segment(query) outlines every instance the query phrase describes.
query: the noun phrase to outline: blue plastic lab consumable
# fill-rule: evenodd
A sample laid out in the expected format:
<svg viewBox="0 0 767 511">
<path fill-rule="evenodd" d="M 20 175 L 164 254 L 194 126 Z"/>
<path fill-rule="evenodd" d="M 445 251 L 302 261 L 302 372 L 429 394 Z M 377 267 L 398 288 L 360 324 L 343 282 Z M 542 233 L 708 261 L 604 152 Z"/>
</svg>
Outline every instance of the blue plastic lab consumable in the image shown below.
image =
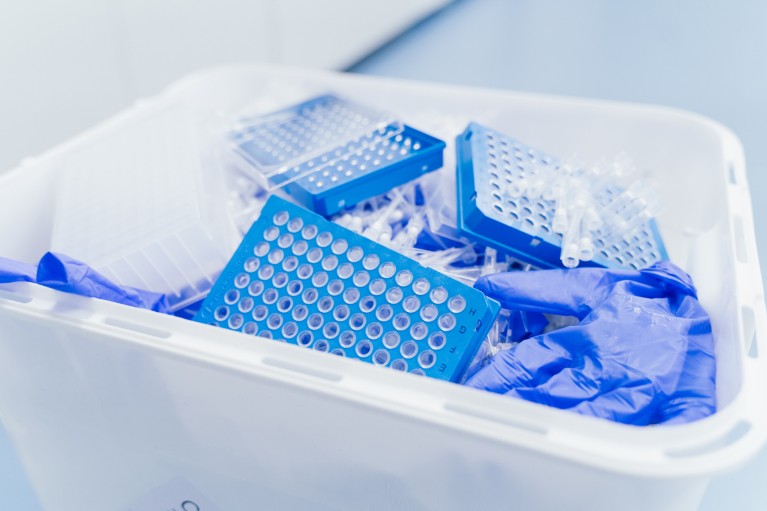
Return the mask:
<svg viewBox="0 0 767 511">
<path fill-rule="evenodd" d="M 301 346 L 361 360 L 394 369 L 451 381 L 459 381 L 498 314 L 500 305 L 479 291 L 428 268 L 396 252 L 276 196 L 272 196 L 208 296 L 195 320 L 252 335 L 280 340 Z"/>
<path fill-rule="evenodd" d="M 5 258 L 0 257 L 0 284 L 14 282 L 29 282 L 67 293 L 110 301 L 134 307 L 147 309 L 163 313 L 170 313 L 170 307 L 164 294 L 116 284 L 96 271 L 86 264 L 62 254 L 47 251 L 36 266 Z"/>
<path fill-rule="evenodd" d="M 458 227 L 463 236 L 499 250 L 539 268 L 563 268 L 562 253 L 563 235 L 555 232 L 552 226 L 555 214 L 555 202 L 526 193 L 525 185 L 532 181 L 532 174 L 540 169 L 551 170 L 558 169 L 561 163 L 554 158 L 507 136 L 473 122 L 456 140 L 457 161 Z M 593 238 L 593 257 L 582 262 L 582 266 L 634 269 L 641 269 L 668 258 L 654 219 L 649 219 L 618 237 L 597 230 Z M 614 188 L 607 188 L 598 198 L 600 207 L 607 207 L 622 191 Z"/>
<path fill-rule="evenodd" d="M 444 142 L 403 124 L 384 113 L 378 112 L 332 95 L 323 95 L 286 109 L 261 117 L 241 120 L 239 126 L 231 135 L 235 150 L 247 163 L 246 171 L 257 178 L 260 184 L 269 190 L 280 188 L 305 207 L 325 216 L 330 216 L 361 201 L 385 192 L 442 166 Z"/>
<path fill-rule="evenodd" d="M 575 316 L 579 324 L 547 332 L 542 327 L 529 338 L 494 356 L 490 363 L 468 379 L 468 386 L 576 412 L 634 425 L 687 423 L 716 413 L 716 359 L 710 318 L 698 300 L 696 289 L 689 275 L 667 260 L 642 270 L 616 270 L 595 268 L 499 273 L 480 277 L 475 286 L 500 301 L 504 308 L 515 311 Z"/>
</svg>

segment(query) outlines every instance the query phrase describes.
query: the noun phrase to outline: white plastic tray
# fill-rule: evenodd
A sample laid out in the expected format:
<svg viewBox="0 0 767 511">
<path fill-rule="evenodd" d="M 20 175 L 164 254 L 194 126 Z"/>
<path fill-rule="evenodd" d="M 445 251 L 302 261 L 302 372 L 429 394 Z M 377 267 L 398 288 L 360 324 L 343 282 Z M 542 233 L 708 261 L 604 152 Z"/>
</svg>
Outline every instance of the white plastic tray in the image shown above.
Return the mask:
<svg viewBox="0 0 767 511">
<path fill-rule="evenodd" d="M 717 336 L 718 414 L 684 426 L 639 428 L 620 425 L 433 380 L 426 379 L 118 305 L 63 294 L 27 284 L 0 286 L 0 413 L 43 506 L 52 510 L 123 510 L 156 488 L 180 477 L 220 509 L 446 509 L 691 510 L 697 507 L 710 476 L 744 463 L 763 444 L 767 430 L 765 403 L 767 326 L 742 149 L 732 132 L 703 117 L 670 109 L 414 83 L 297 69 L 250 65 L 205 71 L 194 75 L 0 178 L 0 255 L 34 262 L 48 247 L 53 221 L 51 209 L 58 169 L 71 151 L 94 144 L 174 102 L 193 105 L 197 122 L 234 112 L 263 92 L 321 87 L 392 111 L 416 127 L 451 141 L 457 119 L 479 121 L 557 155 L 576 152 L 586 161 L 625 151 L 652 174 L 668 208 L 660 223 L 671 258 L 693 275 Z"/>
</svg>

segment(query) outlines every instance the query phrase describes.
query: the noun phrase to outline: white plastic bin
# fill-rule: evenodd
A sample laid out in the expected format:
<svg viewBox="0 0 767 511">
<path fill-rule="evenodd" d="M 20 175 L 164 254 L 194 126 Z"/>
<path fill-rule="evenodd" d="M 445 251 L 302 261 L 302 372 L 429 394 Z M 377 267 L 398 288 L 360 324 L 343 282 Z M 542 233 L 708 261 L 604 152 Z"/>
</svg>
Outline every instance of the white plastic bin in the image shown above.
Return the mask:
<svg viewBox="0 0 767 511">
<path fill-rule="evenodd" d="M 180 479 L 223 511 L 254 509 L 358 509 L 695 510 L 710 477 L 746 461 L 762 444 L 766 435 L 767 324 L 742 150 L 734 134 L 708 119 L 671 109 L 415 83 L 306 70 L 250 65 L 199 72 L 40 157 L 30 159 L 0 179 L 0 255 L 35 262 L 49 246 L 58 170 L 69 153 L 116 135 L 176 102 L 191 106 L 197 123 L 234 112 L 261 94 L 302 85 L 330 90 L 393 111 L 419 128 L 451 141 L 457 119 L 476 120 L 557 155 L 577 153 L 587 161 L 625 151 L 654 176 L 668 209 L 659 222 L 672 259 L 692 274 L 713 323 L 716 340 L 719 413 L 689 425 L 639 428 L 616 424 L 269 341 L 260 340 L 171 317 L 22 284 L 0 286 L 0 415 L 46 510 L 124 510 L 156 488 Z"/>
</svg>

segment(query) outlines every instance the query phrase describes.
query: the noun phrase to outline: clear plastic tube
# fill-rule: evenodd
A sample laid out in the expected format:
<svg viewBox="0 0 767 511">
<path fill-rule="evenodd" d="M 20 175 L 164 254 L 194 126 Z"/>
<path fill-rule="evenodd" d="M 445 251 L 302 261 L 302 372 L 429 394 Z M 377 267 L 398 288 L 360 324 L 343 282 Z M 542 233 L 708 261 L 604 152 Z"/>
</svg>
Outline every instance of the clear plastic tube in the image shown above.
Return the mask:
<svg viewBox="0 0 767 511">
<path fill-rule="evenodd" d="M 563 265 L 567 268 L 575 268 L 579 263 L 581 232 L 582 209 L 578 208 L 574 208 L 573 215 L 569 220 L 569 224 L 562 240 L 561 259 Z"/>
<path fill-rule="evenodd" d="M 567 231 L 568 227 L 567 193 L 565 189 L 564 183 L 560 182 L 556 186 L 554 190 L 553 197 L 555 204 L 555 212 L 552 221 L 552 231 L 558 234 L 563 234 Z"/>
</svg>

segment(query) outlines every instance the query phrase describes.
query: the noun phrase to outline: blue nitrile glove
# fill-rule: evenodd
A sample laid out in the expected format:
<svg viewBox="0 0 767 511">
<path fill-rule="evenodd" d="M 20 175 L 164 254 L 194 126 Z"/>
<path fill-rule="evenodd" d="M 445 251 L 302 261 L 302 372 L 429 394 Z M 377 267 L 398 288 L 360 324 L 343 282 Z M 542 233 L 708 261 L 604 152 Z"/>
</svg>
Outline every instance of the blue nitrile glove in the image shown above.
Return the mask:
<svg viewBox="0 0 767 511">
<path fill-rule="evenodd" d="M 36 282 L 36 268 L 32 265 L 6 258 L 0 257 L 0 284 L 14 282 Z"/>
<path fill-rule="evenodd" d="M 164 294 L 147 291 L 129 287 L 118 286 L 85 264 L 81 262 L 60 254 L 49 252 L 42 257 L 37 267 L 5 258 L 0 258 L 0 283 L 4 283 L 20 281 L 35 283 L 65 292 L 88 297 L 98 298 L 135 307 L 148 309 L 158 312 L 165 313 L 169 312 L 169 305 Z"/>
<path fill-rule="evenodd" d="M 465 383 L 469 386 L 509 395 L 559 408 L 630 424 L 685 423 L 716 412 L 714 343 L 708 316 L 698 301 L 696 291 L 689 276 L 670 262 L 662 262 L 640 271 L 587 268 L 501 273 L 480 278 L 474 286 L 499 302 L 506 309 L 576 316 L 580 324 L 533 337 L 498 355 Z"/>
</svg>

